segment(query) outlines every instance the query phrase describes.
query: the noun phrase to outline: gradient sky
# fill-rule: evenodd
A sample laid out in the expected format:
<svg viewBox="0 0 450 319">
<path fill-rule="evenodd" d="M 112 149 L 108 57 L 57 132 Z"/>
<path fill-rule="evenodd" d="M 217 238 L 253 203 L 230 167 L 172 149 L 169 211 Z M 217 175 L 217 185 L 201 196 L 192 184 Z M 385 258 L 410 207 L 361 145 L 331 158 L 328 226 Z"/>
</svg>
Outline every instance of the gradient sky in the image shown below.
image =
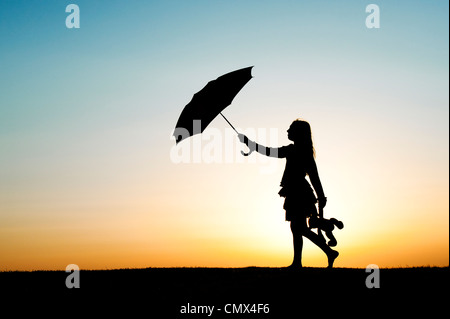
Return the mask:
<svg viewBox="0 0 450 319">
<path fill-rule="evenodd" d="M 366 267 L 369 263 L 384 267 L 438 265 L 449 265 L 449 66 L 448 1 L 196 1 L 4 1 L 0 5 L 0 270 L 64 269 L 69 264 L 77 264 L 82 269 L 191 266 L 237 267 L 289 265 L 293 257 L 289 224 L 284 221 L 283 201 L 277 194 L 285 160 L 267 159 L 255 154 L 243 160 L 236 139 L 232 148 L 217 144 L 236 158 L 232 163 L 173 163 L 174 141 L 170 137 L 181 110 L 208 81 L 233 70 L 254 65 L 253 78 L 224 112 L 233 124 L 261 142 L 269 142 L 273 146 L 289 144 L 285 131 L 293 120 L 300 117 L 311 122 L 320 174 L 328 201 L 324 216 L 343 220 L 346 228 L 335 231 L 341 256 L 335 262 L 336 267 Z M 306 239 L 303 261 L 304 266 L 326 266 L 326 256 Z M 365 7 L 372 2 L 380 5 L 381 29 L 367 29 Z M 80 6 L 80 29 L 65 28 L 66 6 L 72 2 Z M 218 118 L 210 124 L 209 132 L 230 133 L 223 119 Z M 185 143 L 207 144 L 208 130 Z"/>
</svg>

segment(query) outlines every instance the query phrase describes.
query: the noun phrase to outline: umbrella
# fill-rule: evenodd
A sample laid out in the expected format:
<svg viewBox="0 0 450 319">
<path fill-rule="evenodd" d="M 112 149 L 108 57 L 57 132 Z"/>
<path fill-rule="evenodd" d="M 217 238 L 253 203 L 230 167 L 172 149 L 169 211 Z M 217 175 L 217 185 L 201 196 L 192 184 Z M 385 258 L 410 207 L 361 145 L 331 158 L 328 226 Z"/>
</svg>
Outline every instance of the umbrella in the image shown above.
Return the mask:
<svg viewBox="0 0 450 319">
<path fill-rule="evenodd" d="M 174 135 L 177 144 L 186 138 L 203 132 L 213 119 L 220 114 L 234 130 L 238 133 L 231 123 L 225 117 L 221 112 L 229 105 L 230 105 L 237 94 L 252 77 L 251 72 L 253 66 L 234 71 L 221 76 L 207 83 L 205 87 L 194 95 L 192 99 L 184 108 L 179 118 L 175 128 Z"/>
</svg>

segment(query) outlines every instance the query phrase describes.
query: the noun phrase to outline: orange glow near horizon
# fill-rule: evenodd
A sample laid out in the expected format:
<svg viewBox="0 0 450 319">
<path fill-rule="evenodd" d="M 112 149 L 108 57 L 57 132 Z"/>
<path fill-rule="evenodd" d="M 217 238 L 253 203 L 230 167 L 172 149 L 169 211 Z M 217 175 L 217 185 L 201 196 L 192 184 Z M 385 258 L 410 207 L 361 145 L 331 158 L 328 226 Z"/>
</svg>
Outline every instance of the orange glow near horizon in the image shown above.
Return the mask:
<svg viewBox="0 0 450 319">
<path fill-rule="evenodd" d="M 292 245 L 289 224 L 284 221 L 283 200 L 276 194 L 279 177 L 285 162 L 281 160 L 276 174 L 266 175 L 258 173 L 258 164 L 207 165 L 203 164 L 174 164 L 172 175 L 167 175 L 165 185 L 158 185 L 159 195 L 155 196 L 156 189 L 151 184 L 139 185 L 135 192 L 130 189 L 128 198 L 113 198 L 71 208 L 55 208 L 57 215 L 48 208 L 35 206 L 41 210 L 40 217 L 18 223 L 11 219 L 9 227 L 0 233 L 0 249 L 2 253 L 1 270 L 65 269 L 68 264 L 74 263 L 85 269 L 141 268 L 152 267 L 244 267 L 248 266 L 281 267 L 289 265 L 292 258 Z M 325 216 L 343 219 L 345 226 L 343 230 L 335 230 L 340 255 L 334 266 L 363 268 L 372 263 L 385 267 L 428 266 L 448 266 L 448 230 L 443 224 L 449 218 L 445 213 L 447 204 L 441 205 L 430 200 L 429 196 L 441 196 L 445 194 L 423 193 L 424 202 L 408 205 L 395 200 L 381 205 L 367 206 L 363 199 L 351 201 L 351 205 L 343 205 L 346 199 L 345 191 L 340 190 L 323 178 L 323 183 L 328 186 L 330 201 L 325 210 Z M 304 266 L 322 267 L 326 265 L 325 255 L 305 238 L 303 257 Z M 208 184 L 213 170 L 222 183 Z M 441 212 L 428 219 L 422 212 L 427 211 Z M 242 179 L 237 187 L 234 181 L 239 175 Z M 178 170 L 184 179 L 178 180 Z M 243 189 L 257 188 L 246 193 Z M 383 212 L 388 206 L 393 210 Z M 206 174 L 198 175 L 204 169 Z M 204 197 L 208 188 L 208 198 Z M 196 179 L 194 184 L 188 181 Z"/>
</svg>

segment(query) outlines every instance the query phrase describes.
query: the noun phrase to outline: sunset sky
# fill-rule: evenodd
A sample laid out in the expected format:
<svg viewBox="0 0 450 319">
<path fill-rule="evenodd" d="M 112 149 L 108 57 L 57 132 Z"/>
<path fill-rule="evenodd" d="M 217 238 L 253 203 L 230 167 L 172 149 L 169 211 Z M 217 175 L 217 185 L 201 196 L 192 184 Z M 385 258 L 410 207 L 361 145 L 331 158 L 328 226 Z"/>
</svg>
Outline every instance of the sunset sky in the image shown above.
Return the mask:
<svg viewBox="0 0 450 319">
<path fill-rule="evenodd" d="M 292 237 L 278 192 L 285 161 L 254 154 L 244 159 L 239 152 L 244 150 L 223 118 L 217 117 L 203 133 L 176 145 L 171 135 L 182 109 L 207 82 L 233 70 L 254 65 L 252 79 L 223 113 L 238 129 L 257 141 L 274 146 L 288 145 L 286 130 L 294 119 L 301 118 L 311 122 L 319 172 L 328 202 L 324 216 L 342 219 L 346 228 L 334 232 L 338 241 L 336 267 L 364 267 L 374 263 L 380 267 L 449 266 L 449 1 L 371 1 L 246 1 L 237 0 L 217 1 L 81 1 L 6 0 L 0 2 L 0 270 L 63 269 L 73 263 L 84 269 L 163 267 L 285 267 L 292 262 Z M 324 267 L 327 263 L 325 255 L 306 239 L 302 265 Z M 80 29 L 66 29 L 66 6 L 72 2 L 80 7 Z M 365 7 L 372 2 L 380 7 L 380 29 L 367 29 Z"/>
</svg>

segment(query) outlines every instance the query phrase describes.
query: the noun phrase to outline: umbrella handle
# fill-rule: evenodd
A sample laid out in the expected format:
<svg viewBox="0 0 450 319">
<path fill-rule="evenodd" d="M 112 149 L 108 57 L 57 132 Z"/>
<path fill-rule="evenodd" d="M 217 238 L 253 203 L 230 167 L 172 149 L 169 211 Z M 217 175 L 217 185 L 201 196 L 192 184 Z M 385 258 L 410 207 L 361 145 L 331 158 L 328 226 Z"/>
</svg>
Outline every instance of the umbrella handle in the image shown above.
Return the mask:
<svg viewBox="0 0 450 319">
<path fill-rule="evenodd" d="M 248 156 L 255 150 L 250 148 L 249 147 L 249 152 L 248 153 L 244 153 L 241 149 L 241 154 L 244 156 Z"/>
</svg>

